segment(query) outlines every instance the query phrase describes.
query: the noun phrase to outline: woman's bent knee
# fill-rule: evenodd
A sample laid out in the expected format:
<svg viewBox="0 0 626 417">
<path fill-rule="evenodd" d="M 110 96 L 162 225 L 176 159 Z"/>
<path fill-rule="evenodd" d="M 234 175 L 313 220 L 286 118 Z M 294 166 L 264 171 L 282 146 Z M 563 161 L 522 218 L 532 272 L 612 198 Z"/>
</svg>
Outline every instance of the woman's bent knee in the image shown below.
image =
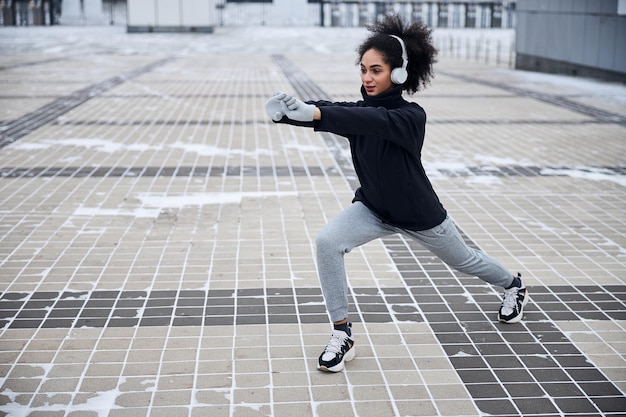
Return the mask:
<svg viewBox="0 0 626 417">
<path fill-rule="evenodd" d="M 329 233 L 325 233 L 322 230 L 316 239 L 316 247 L 318 253 L 328 254 L 339 253 L 345 253 L 345 248 L 343 248 L 336 237 Z"/>
</svg>

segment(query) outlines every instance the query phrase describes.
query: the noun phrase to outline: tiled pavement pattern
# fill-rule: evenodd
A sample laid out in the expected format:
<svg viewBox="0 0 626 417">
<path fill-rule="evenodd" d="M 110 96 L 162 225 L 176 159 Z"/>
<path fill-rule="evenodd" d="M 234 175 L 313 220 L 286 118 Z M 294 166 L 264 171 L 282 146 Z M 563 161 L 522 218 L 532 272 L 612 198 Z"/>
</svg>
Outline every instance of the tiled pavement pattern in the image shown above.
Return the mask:
<svg viewBox="0 0 626 417">
<path fill-rule="evenodd" d="M 501 299 L 499 290 L 451 270 L 414 243 L 396 235 L 368 244 L 347 256 L 358 356 L 342 374 L 316 372 L 314 363 L 330 333 L 313 262 L 315 234 L 326 221 L 349 203 L 356 181 L 343 138 L 292 127 L 272 125 L 263 113 L 263 102 L 274 89 L 290 90 L 303 98 L 356 99 L 358 91 L 353 49 L 365 33 L 357 29 L 219 29 L 212 35 L 127 35 L 114 28 L 21 31 L 15 42 L 0 47 L 0 143 L 0 416 L 358 416 L 362 417 L 488 415 L 593 416 L 626 414 L 626 362 L 626 204 L 626 88 L 620 85 L 519 72 L 442 58 L 433 85 L 413 98 L 426 108 L 429 118 L 424 158 L 437 191 L 469 243 L 485 250 L 525 277 L 532 298 L 522 323 L 502 326 L 493 320 Z"/>
</svg>

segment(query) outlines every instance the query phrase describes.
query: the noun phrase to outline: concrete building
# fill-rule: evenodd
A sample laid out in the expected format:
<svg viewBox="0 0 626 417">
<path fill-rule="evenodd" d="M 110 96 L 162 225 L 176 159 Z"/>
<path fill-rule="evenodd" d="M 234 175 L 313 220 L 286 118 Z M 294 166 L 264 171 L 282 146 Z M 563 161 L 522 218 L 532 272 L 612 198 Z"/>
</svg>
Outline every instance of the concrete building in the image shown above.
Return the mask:
<svg viewBox="0 0 626 417">
<path fill-rule="evenodd" d="M 531 0 L 517 0 L 516 52 L 516 68 L 535 71 L 584 76 L 626 82 L 626 48 L 623 43 L 626 38 L 626 0 L 567 0 L 553 1 Z"/>
</svg>

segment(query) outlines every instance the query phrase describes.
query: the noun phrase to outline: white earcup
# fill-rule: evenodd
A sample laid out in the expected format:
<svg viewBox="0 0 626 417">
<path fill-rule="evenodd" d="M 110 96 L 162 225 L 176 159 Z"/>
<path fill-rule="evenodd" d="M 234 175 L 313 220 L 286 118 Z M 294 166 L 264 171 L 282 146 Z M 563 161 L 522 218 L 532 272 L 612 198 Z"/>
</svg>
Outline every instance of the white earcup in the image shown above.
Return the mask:
<svg viewBox="0 0 626 417">
<path fill-rule="evenodd" d="M 392 70 L 391 77 L 391 81 L 394 83 L 399 85 L 405 83 L 408 77 L 408 73 L 405 68 L 401 67 Z"/>
</svg>

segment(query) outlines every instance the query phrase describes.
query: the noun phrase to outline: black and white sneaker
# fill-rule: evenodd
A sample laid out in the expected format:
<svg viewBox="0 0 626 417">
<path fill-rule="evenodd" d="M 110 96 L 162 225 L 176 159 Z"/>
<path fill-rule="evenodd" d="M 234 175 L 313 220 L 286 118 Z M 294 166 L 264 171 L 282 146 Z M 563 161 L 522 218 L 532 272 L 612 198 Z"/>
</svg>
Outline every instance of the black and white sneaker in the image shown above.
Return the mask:
<svg viewBox="0 0 626 417">
<path fill-rule="evenodd" d="M 334 329 L 329 342 L 326 346 L 318 361 L 318 369 L 323 371 L 332 372 L 341 372 L 344 368 L 345 362 L 353 360 L 355 357 L 355 349 L 353 339 L 345 332 L 340 330 Z"/>
<path fill-rule="evenodd" d="M 505 323 L 515 323 L 521 321 L 523 314 L 523 309 L 528 301 L 528 297 L 527 290 L 521 279 L 521 275 L 519 274 L 515 277 L 514 286 L 504 290 L 504 298 L 498 314 L 498 321 Z"/>
</svg>

